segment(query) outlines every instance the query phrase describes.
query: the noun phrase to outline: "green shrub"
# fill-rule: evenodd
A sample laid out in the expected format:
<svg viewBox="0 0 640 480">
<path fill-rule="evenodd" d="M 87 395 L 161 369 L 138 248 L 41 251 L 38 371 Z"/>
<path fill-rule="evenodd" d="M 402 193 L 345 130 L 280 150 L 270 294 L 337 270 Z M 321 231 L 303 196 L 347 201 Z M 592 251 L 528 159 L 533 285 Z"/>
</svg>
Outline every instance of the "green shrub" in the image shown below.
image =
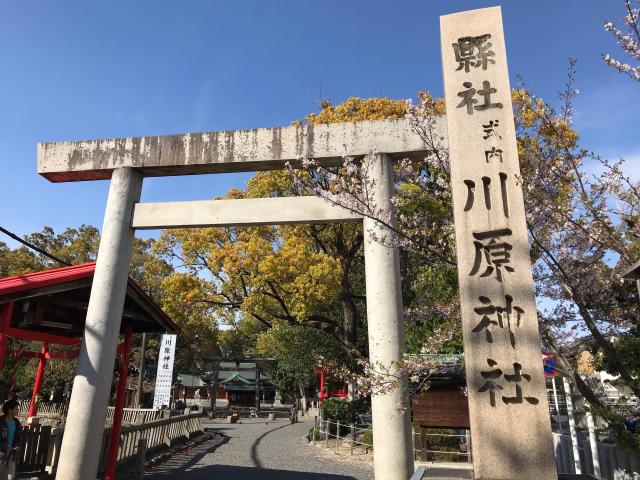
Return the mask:
<svg viewBox="0 0 640 480">
<path fill-rule="evenodd" d="M 322 411 L 325 419 L 335 422 L 339 422 L 343 425 L 349 425 L 357 422 L 357 408 L 355 403 L 344 399 L 332 398 L 325 401 L 322 406 Z"/>
<path fill-rule="evenodd" d="M 419 454 L 421 460 L 425 461 L 448 462 L 467 462 L 466 451 L 466 444 L 464 444 L 464 437 L 454 436 L 457 432 L 451 429 L 435 428 L 416 428 L 416 449 L 422 450 Z M 421 431 L 429 435 L 422 436 Z"/>
<path fill-rule="evenodd" d="M 364 432 L 362 437 L 361 442 L 367 445 L 373 445 L 373 431 L 371 426 L 369 426 Z"/>
<path fill-rule="evenodd" d="M 311 429 L 310 430 L 306 437 L 309 442 L 311 442 L 315 439 L 316 441 L 320 440 L 322 436 L 319 427 L 315 427 Z M 314 434 L 314 430 L 315 432 L 315 437 Z"/>
</svg>

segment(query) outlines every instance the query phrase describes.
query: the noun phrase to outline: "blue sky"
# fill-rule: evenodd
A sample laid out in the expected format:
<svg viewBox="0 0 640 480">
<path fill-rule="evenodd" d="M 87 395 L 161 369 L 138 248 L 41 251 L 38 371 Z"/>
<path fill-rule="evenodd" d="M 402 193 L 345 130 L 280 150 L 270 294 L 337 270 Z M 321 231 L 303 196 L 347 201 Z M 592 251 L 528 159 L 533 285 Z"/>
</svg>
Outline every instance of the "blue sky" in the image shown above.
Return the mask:
<svg viewBox="0 0 640 480">
<path fill-rule="evenodd" d="M 108 182 L 49 183 L 36 174 L 36 143 L 41 142 L 277 126 L 284 125 L 316 109 L 321 96 L 338 103 L 350 96 L 414 97 L 419 89 L 442 95 L 438 17 L 442 14 L 500 4 L 495 2 L 463 0 L 352 0 L 152 1 L 148 0 L 99 2 L 69 1 L 0 1 L 0 225 L 22 235 L 50 226 L 58 231 L 85 223 L 101 227 Z M 604 52 L 618 53 L 613 38 L 601 28 L 606 19 L 617 21 L 623 14 L 622 1 L 576 0 L 513 0 L 502 3 L 512 85 L 518 73 L 537 94 L 551 100 L 564 84 L 568 56 L 578 58 L 576 126 L 586 146 L 608 156 L 628 156 L 629 168 L 640 174 L 640 85 L 604 66 L 599 55 Z M 204 199 L 225 193 L 231 186 L 242 186 L 248 174 L 145 179 L 143 201 Z"/>
</svg>

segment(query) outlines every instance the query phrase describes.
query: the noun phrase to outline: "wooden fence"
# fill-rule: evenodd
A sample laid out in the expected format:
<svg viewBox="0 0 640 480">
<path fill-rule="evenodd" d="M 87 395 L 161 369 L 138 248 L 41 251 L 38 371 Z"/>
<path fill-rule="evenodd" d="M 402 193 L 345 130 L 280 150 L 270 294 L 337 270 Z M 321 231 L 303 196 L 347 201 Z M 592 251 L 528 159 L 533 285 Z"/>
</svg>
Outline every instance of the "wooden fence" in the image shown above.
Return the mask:
<svg viewBox="0 0 640 480">
<path fill-rule="evenodd" d="M 197 432 L 201 430 L 200 422 L 201 412 L 195 412 L 135 425 L 124 425 L 121 430 L 119 451 L 117 459 L 119 464 L 134 460 L 138 453 L 138 447 L 141 439 L 145 439 L 147 452 L 156 450 L 164 445 L 169 445 L 177 440 L 190 438 Z M 26 432 L 19 455 L 18 472 L 42 472 L 46 469 L 55 478 L 64 431 L 62 427 L 54 428 L 42 426 L 30 426 Z M 106 463 L 111 432 L 111 428 L 105 428 L 101 448 L 99 474 L 103 474 L 106 468 Z"/>
<path fill-rule="evenodd" d="M 37 415 L 40 419 L 40 424 L 51 425 L 57 425 L 62 424 L 67 413 L 67 404 L 59 403 L 39 402 Z M 123 425 L 147 423 L 163 418 L 163 411 L 151 409 L 145 409 L 123 408 Z M 29 400 L 21 400 L 19 407 L 19 417 L 22 422 L 27 420 L 30 402 Z M 115 408 L 110 406 L 107 411 L 105 422 L 105 427 L 109 427 L 112 425 Z"/>
<path fill-rule="evenodd" d="M 122 421 L 123 425 L 147 423 L 155 421 L 163 418 L 163 411 L 156 409 L 143 409 L 123 408 L 123 417 Z M 108 407 L 105 424 L 107 426 L 111 426 L 113 422 L 115 407 Z"/>
<path fill-rule="evenodd" d="M 16 459 L 17 467 L 17 472 L 21 473 L 30 472 L 43 472 L 47 464 L 47 459 L 50 448 L 52 426 L 47 426 L 35 425 L 22 428 L 21 440 Z"/>
<path fill-rule="evenodd" d="M 138 452 L 139 440 L 145 439 L 148 453 L 165 445 L 169 445 L 177 439 L 190 438 L 195 433 L 201 430 L 201 411 L 153 421 L 147 423 L 122 427 L 120 435 L 120 445 L 117 459 L 119 463 L 126 462 L 134 459 Z M 104 433 L 100 459 L 100 473 L 105 471 L 109 443 L 111 436 L 111 429 L 107 428 Z"/>
<path fill-rule="evenodd" d="M 63 403 L 39 402 L 38 405 L 38 416 L 61 416 L 66 414 L 67 405 Z M 19 415 L 25 417 L 28 415 L 30 404 L 30 400 L 21 400 L 19 403 Z"/>
</svg>

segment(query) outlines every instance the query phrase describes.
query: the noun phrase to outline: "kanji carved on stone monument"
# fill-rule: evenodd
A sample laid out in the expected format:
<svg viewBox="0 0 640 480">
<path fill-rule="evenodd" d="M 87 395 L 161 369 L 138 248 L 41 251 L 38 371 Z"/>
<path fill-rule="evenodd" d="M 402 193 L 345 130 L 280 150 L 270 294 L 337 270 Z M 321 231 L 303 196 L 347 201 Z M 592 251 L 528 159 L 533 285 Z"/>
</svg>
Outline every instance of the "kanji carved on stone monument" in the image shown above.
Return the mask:
<svg viewBox="0 0 640 480">
<path fill-rule="evenodd" d="M 486 70 L 489 64 L 496 64 L 492 57 L 496 55 L 491 49 L 492 45 L 489 41 L 491 34 L 485 34 L 474 37 L 460 37 L 457 42 L 452 44 L 455 53 L 456 59 L 459 63 L 457 70 L 463 69 L 468 73 L 471 67 L 480 68 Z"/>
<path fill-rule="evenodd" d="M 509 218 L 508 196 L 507 185 L 507 175 L 503 172 L 499 172 L 498 176 L 500 187 L 501 200 L 503 213 L 506 218 Z M 475 196 L 476 181 L 469 179 L 465 179 L 463 182 L 467 188 L 467 195 L 464 210 L 466 212 L 472 210 L 475 204 L 476 194 Z M 491 182 L 491 178 L 485 175 L 481 178 L 485 209 L 488 211 L 492 210 Z"/>
<path fill-rule="evenodd" d="M 496 108 L 503 109 L 503 104 L 499 102 L 491 102 L 491 96 L 497 92 L 497 89 L 492 87 L 489 81 L 485 80 L 482 83 L 482 88 L 478 90 L 473 87 L 473 83 L 468 81 L 462 83 L 466 89 L 456 94 L 463 99 L 457 106 L 457 108 L 466 107 L 467 113 L 469 114 L 473 114 L 474 110 L 479 111 Z M 478 105 L 479 100 L 473 97 L 477 96 L 482 97 L 482 103 Z"/>
<path fill-rule="evenodd" d="M 493 325 L 501 329 L 507 328 L 509 332 L 509 338 L 512 348 L 516 348 L 516 337 L 513 327 L 520 327 L 523 321 L 524 309 L 517 305 L 513 305 L 513 297 L 508 294 L 504 296 L 504 306 L 494 305 L 490 298 L 481 295 L 478 300 L 481 302 L 481 306 L 474 308 L 474 312 L 482 318 L 477 325 L 471 331 L 475 333 L 484 331 L 488 343 L 494 343 L 494 336 L 489 328 Z"/>
<path fill-rule="evenodd" d="M 502 383 L 497 383 L 502 376 L 505 382 L 514 384 L 515 396 L 500 395 L 504 404 L 521 404 L 526 401 L 529 404 L 536 405 L 540 402 L 537 398 L 523 395 L 524 388 L 523 381 L 530 382 L 532 377 L 528 374 L 522 372 L 522 365 L 514 361 L 513 366 L 514 374 L 507 374 L 498 368 L 491 370 L 480 372 L 481 376 L 485 381 L 478 391 L 480 393 L 488 392 L 489 396 L 489 402 L 492 407 L 496 407 L 496 397 L 499 391 L 504 393 L 505 389 Z M 487 364 L 491 367 L 497 366 L 497 362 L 491 359 L 487 359 Z"/>
<path fill-rule="evenodd" d="M 468 275 L 473 276 L 480 272 L 482 266 L 484 271 L 479 277 L 488 277 L 495 273 L 495 277 L 499 282 L 503 282 L 503 271 L 510 272 L 514 272 L 514 268 L 510 266 L 512 245 L 503 238 L 512 235 L 511 229 L 505 228 L 496 230 L 476 233 L 473 234 L 474 244 L 476 250 L 474 262 L 472 269 Z"/>
</svg>

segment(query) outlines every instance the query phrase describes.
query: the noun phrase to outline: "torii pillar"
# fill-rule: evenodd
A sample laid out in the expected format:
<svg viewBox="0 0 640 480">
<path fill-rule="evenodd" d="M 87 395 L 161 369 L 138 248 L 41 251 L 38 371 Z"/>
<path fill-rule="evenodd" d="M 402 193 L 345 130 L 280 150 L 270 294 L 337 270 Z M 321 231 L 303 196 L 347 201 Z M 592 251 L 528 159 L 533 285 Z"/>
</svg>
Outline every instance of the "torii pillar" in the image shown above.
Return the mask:
<svg viewBox="0 0 640 480">
<path fill-rule="evenodd" d="M 104 373 L 113 371 L 128 280 L 128 272 L 131 259 L 134 231 L 131 227 L 131 217 L 134 203 L 139 201 L 142 184 L 142 175 L 131 168 L 118 168 L 113 171 L 107 203 L 97 261 L 87 313 L 85 326 L 69 408 L 61 449 L 57 478 L 72 480 L 96 479 L 111 384 L 111 376 Z"/>
<path fill-rule="evenodd" d="M 370 362 L 376 371 L 380 368 L 394 374 L 398 361 L 403 358 L 405 344 L 399 257 L 398 249 L 380 242 L 390 243 L 393 236 L 391 229 L 365 216 L 363 220 L 365 261 L 366 300 Z M 407 380 L 406 375 L 399 385 L 384 392 L 371 395 L 372 411 L 375 479 L 408 479 L 413 473 L 413 456 Z M 373 154 L 366 159 L 367 177 L 371 182 L 373 200 L 377 208 L 391 213 L 390 226 L 396 225 L 391 200 L 394 188 L 393 160 L 388 154 Z"/>
</svg>

